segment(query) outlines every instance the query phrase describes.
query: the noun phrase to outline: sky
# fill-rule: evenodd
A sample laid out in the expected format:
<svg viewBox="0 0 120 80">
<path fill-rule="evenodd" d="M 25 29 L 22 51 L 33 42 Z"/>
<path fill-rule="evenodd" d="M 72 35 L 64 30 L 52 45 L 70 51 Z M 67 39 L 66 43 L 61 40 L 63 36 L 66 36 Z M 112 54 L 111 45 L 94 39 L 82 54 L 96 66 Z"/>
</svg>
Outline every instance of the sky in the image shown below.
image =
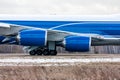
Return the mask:
<svg viewBox="0 0 120 80">
<path fill-rule="evenodd" d="M 0 14 L 22 14 L 43 15 L 102 15 L 106 14 L 104 15 L 113 14 L 120 14 L 120 0 L 0 0 Z"/>
</svg>

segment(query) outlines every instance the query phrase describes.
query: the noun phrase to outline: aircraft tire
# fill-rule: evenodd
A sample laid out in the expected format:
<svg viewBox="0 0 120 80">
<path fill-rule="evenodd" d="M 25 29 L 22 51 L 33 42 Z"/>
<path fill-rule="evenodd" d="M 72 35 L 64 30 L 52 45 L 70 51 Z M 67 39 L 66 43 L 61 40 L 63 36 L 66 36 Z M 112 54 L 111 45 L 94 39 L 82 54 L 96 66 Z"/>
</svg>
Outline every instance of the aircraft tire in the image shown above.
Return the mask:
<svg viewBox="0 0 120 80">
<path fill-rule="evenodd" d="M 50 50 L 50 55 L 55 56 L 53 55 L 57 55 L 57 51 L 55 50 Z"/>
<path fill-rule="evenodd" d="M 41 56 L 43 52 L 41 50 L 37 50 L 36 53 L 36 54 L 40 56 L 40 54 Z"/>
<path fill-rule="evenodd" d="M 43 51 L 43 55 L 47 56 L 50 55 L 49 49 L 48 51 L 47 49 Z"/>
<path fill-rule="evenodd" d="M 28 53 L 32 56 L 36 55 L 36 52 L 33 50 Z"/>
</svg>

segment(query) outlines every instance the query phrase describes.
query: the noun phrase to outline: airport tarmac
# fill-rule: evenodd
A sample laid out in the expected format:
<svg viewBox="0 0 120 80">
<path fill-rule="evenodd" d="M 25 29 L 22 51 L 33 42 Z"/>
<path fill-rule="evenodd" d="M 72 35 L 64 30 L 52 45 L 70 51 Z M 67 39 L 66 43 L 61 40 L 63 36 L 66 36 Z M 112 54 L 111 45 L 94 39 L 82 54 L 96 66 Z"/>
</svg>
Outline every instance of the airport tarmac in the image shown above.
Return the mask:
<svg viewBox="0 0 120 80">
<path fill-rule="evenodd" d="M 0 66 L 68 66 L 75 65 L 92 63 L 120 63 L 120 55 L 118 54 L 59 54 L 56 56 L 31 56 L 28 54 L 0 54 Z"/>
</svg>

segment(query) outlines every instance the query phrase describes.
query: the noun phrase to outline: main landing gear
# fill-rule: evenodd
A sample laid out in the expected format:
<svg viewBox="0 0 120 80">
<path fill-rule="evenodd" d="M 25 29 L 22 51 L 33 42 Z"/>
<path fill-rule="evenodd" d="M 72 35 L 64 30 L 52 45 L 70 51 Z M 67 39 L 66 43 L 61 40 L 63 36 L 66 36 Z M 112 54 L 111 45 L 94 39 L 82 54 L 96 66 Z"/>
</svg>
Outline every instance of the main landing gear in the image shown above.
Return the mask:
<svg viewBox="0 0 120 80">
<path fill-rule="evenodd" d="M 47 47 L 39 48 L 33 50 L 28 53 L 31 55 L 46 55 L 44 56 L 53 55 L 57 55 L 56 46 L 56 42 L 52 41 L 50 41 L 47 43 Z"/>
<path fill-rule="evenodd" d="M 52 50 L 44 49 L 40 48 L 42 49 L 38 49 L 30 51 L 29 54 L 33 56 L 36 55 L 43 55 L 47 56 L 52 55 L 52 56 L 57 55 L 57 51 L 56 50 Z"/>
</svg>

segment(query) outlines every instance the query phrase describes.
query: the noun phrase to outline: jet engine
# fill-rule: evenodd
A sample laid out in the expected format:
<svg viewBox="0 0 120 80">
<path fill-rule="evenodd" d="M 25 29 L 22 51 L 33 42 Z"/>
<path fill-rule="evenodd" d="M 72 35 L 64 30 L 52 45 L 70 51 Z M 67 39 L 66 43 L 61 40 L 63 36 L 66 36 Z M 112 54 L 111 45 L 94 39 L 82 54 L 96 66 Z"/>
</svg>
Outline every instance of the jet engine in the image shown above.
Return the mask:
<svg viewBox="0 0 120 80">
<path fill-rule="evenodd" d="M 38 46 L 42 47 L 46 45 L 46 43 L 47 39 L 46 41 L 47 36 L 47 32 L 42 30 L 24 30 L 20 32 L 17 37 L 18 41 L 20 45 L 29 46 Z"/>
<path fill-rule="evenodd" d="M 1 36 L 0 37 L 0 42 L 5 39 L 5 37 Z"/>
<path fill-rule="evenodd" d="M 67 51 L 69 51 L 74 52 L 72 51 L 79 52 L 84 52 L 89 51 L 91 44 L 91 38 L 90 37 L 76 36 L 69 36 L 65 38 L 63 42 L 63 45 Z"/>
<path fill-rule="evenodd" d="M 0 36 L 0 44 L 2 44 L 2 42 L 5 38 L 6 37 Z"/>
</svg>

